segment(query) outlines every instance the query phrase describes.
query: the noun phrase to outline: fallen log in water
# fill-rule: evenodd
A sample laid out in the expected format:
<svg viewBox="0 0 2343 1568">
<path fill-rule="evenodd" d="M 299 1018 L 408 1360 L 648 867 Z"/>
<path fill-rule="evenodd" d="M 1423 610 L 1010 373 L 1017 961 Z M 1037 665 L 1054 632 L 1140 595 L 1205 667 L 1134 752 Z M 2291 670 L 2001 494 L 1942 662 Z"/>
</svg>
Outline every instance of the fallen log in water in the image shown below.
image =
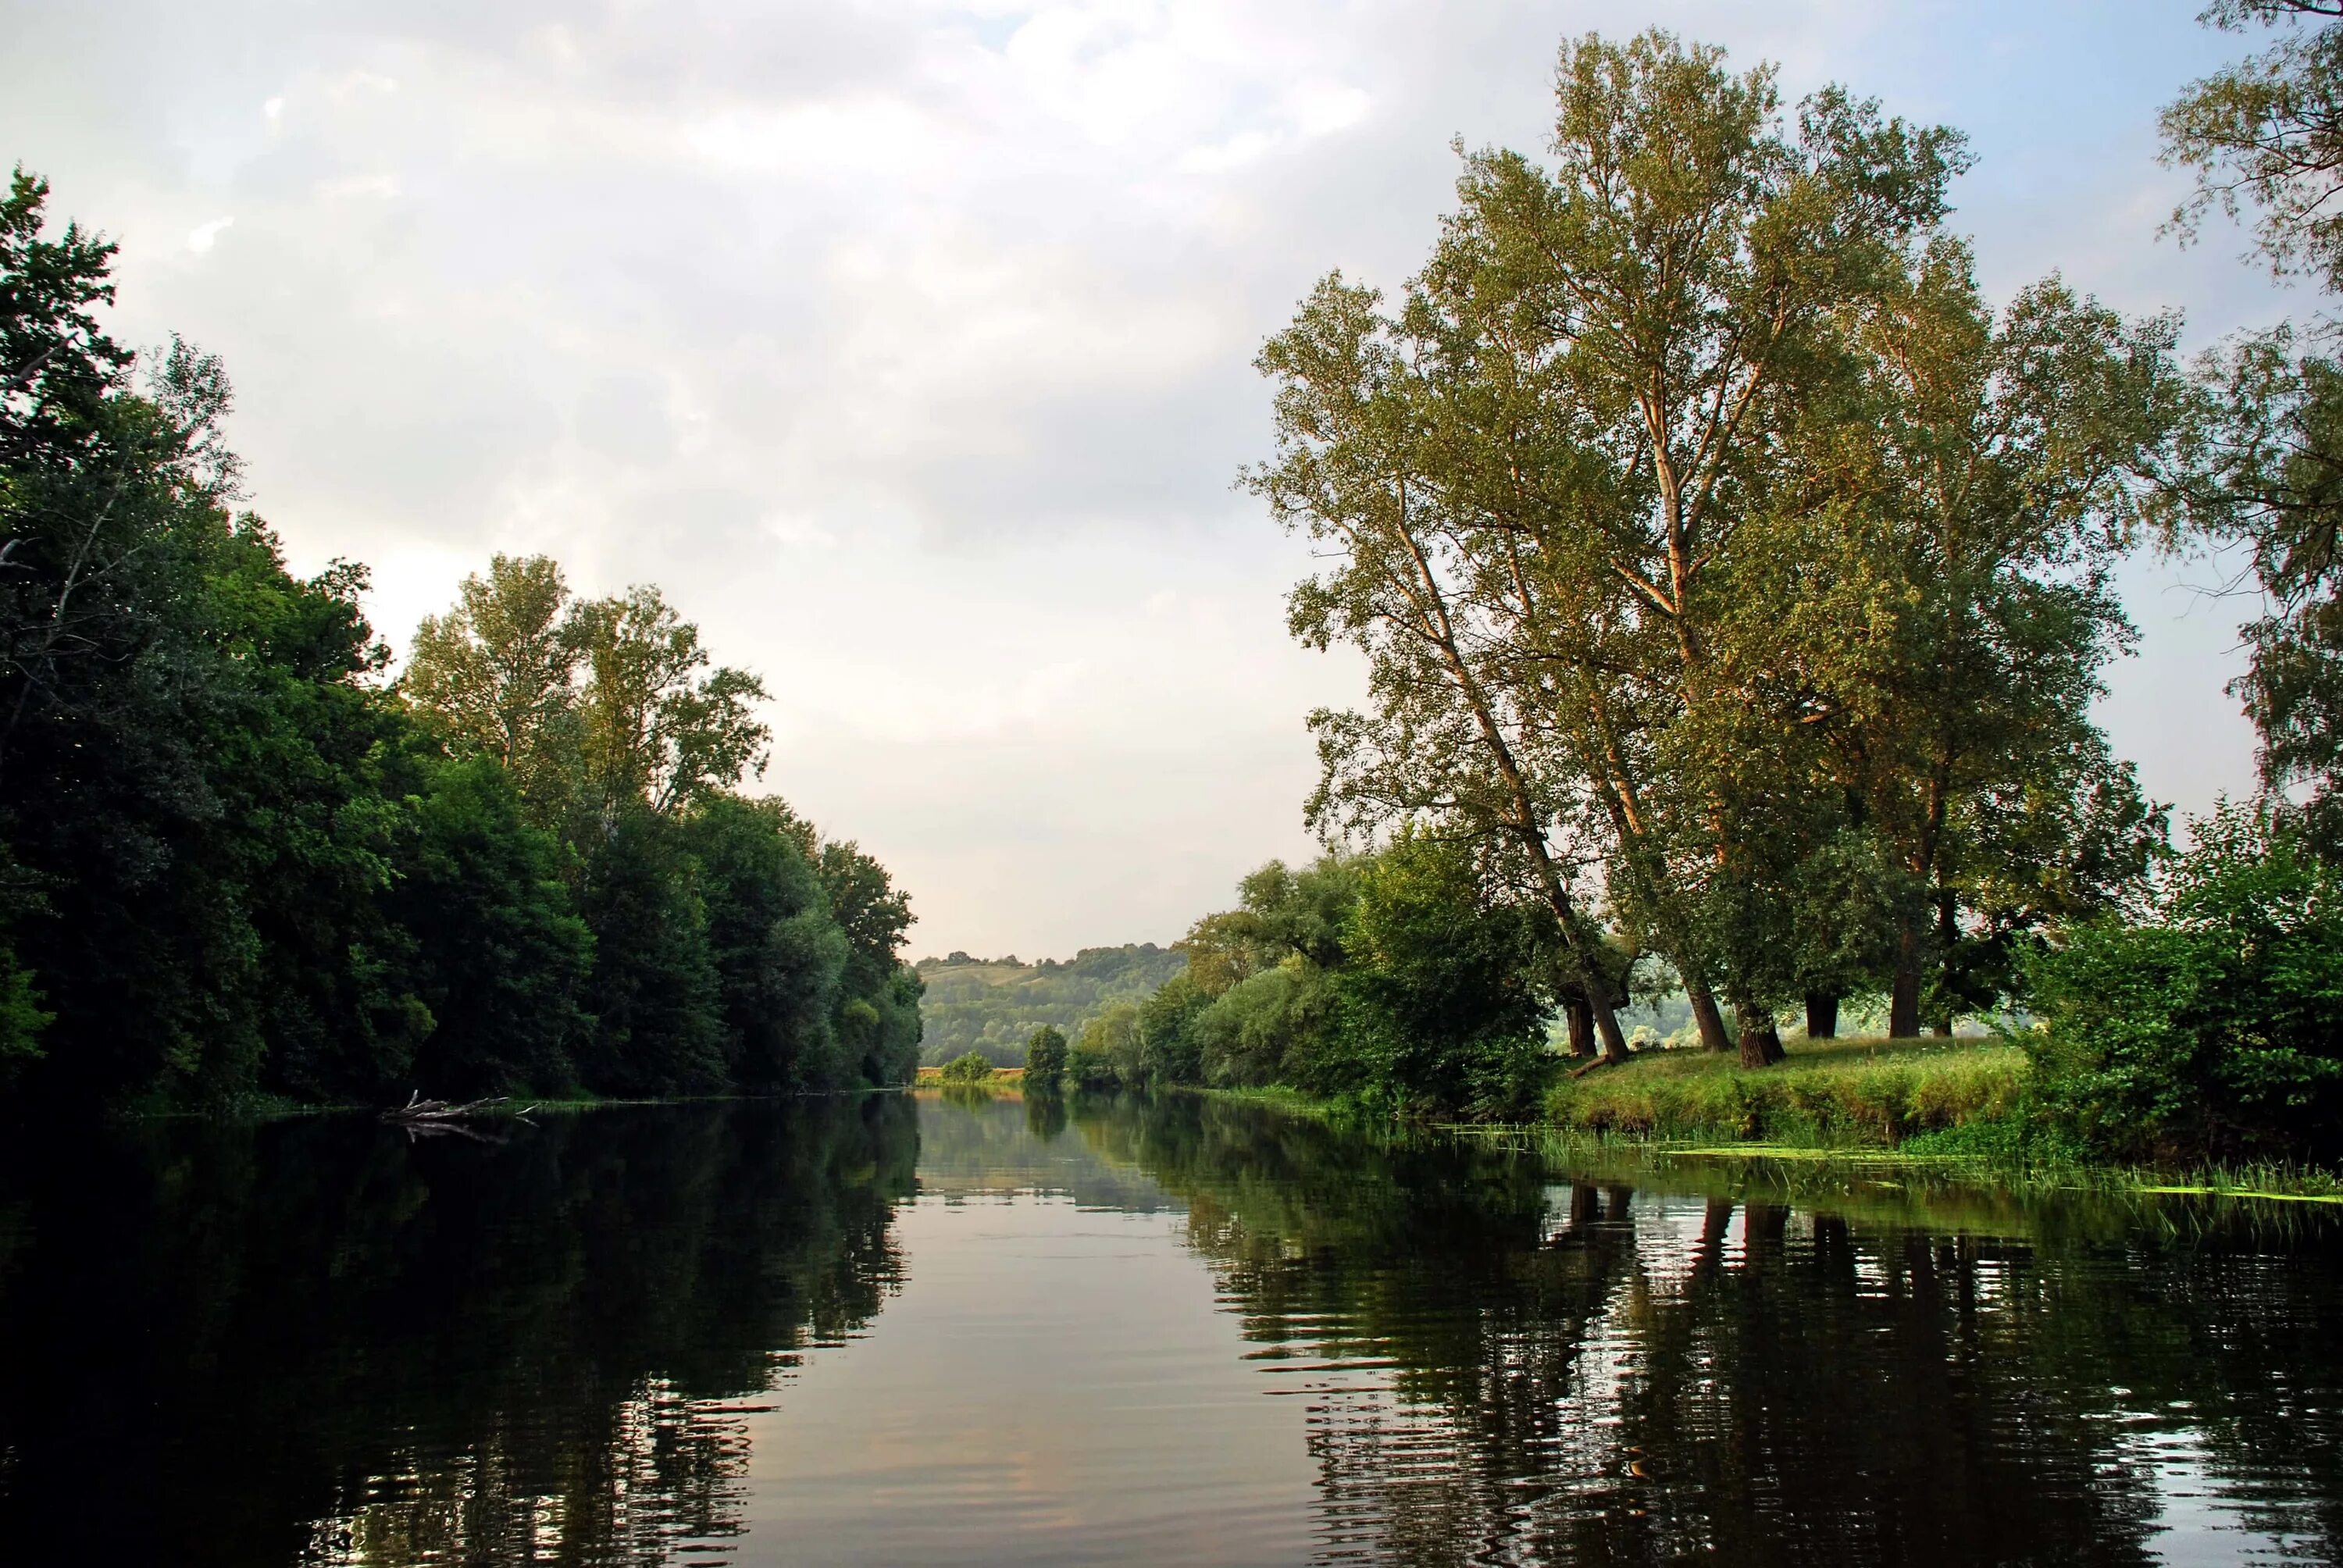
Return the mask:
<svg viewBox="0 0 2343 1568">
<path fill-rule="evenodd" d="M 464 1125 L 467 1119 L 495 1111 L 509 1103 L 509 1097 L 497 1096 L 460 1103 L 420 1097 L 419 1091 L 411 1091 L 409 1102 L 381 1112 L 381 1121 L 403 1127 L 411 1136 L 455 1133 L 477 1139 L 481 1136 Z M 525 1121 L 538 1106 L 532 1104 L 498 1113 L 508 1119 Z"/>
</svg>

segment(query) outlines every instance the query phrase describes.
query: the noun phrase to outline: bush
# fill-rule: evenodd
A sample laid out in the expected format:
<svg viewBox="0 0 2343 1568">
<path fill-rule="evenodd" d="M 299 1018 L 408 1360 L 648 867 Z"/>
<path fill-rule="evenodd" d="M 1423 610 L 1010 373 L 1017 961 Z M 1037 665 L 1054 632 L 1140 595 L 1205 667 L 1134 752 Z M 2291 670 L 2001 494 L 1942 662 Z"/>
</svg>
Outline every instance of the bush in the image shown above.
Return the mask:
<svg viewBox="0 0 2343 1568">
<path fill-rule="evenodd" d="M 940 1071 L 941 1081 L 948 1084 L 970 1084 L 990 1082 L 993 1072 L 993 1064 L 981 1053 L 971 1050 L 944 1065 Z"/>
<path fill-rule="evenodd" d="M 2268 811 L 2226 804 L 2197 827 L 2197 844 L 2172 867 L 2146 923 L 2099 922 L 2077 929 L 2063 947 L 2037 955 L 2029 970 L 2042 1029 L 2029 1042 L 2042 1108 L 2053 1122 L 2100 1152 L 2128 1158 L 2333 1158 L 2343 1152 L 2336 1118 L 2343 1107 L 2343 910 L 2334 871 L 2311 854 L 2294 829 Z"/>
<path fill-rule="evenodd" d="M 1026 1087 L 1048 1091 L 1056 1089 L 1067 1068 L 1069 1049 L 1064 1034 L 1053 1026 L 1045 1025 L 1032 1031 L 1026 1045 Z"/>
</svg>

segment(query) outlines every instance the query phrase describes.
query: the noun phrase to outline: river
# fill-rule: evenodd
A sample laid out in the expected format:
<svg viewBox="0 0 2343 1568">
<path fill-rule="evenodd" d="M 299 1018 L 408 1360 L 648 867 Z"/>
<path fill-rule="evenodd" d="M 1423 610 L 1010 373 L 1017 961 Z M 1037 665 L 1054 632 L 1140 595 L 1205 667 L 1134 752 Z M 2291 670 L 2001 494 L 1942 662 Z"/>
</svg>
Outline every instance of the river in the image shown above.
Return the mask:
<svg viewBox="0 0 2343 1568">
<path fill-rule="evenodd" d="M 247 1127 L 172 1121 L 13 1139 L 0 1153 L 0 1562 L 210 1564 L 1363 1563 L 2105 1563 L 2337 1561 L 2343 1553 L 2343 1223 L 2315 1206 L 2007 1191 L 1897 1172 L 1696 1159 L 1582 1162 L 1436 1138 L 1400 1146 L 1260 1108 L 1187 1099 L 1077 1105 L 896 1095 L 823 1103 L 613 1108 L 418 1141 L 363 1117 L 314 1117 Z"/>
</svg>

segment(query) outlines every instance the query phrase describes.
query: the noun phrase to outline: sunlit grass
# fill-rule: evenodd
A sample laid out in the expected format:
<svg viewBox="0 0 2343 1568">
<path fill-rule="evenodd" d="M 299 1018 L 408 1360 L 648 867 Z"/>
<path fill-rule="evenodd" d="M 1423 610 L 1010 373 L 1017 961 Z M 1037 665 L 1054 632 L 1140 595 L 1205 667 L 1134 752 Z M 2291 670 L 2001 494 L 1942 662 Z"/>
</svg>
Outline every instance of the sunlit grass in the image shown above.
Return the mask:
<svg viewBox="0 0 2343 1568">
<path fill-rule="evenodd" d="M 1999 1041 L 1861 1039 L 1791 1044 L 1787 1060 L 1762 1070 L 1744 1070 L 1732 1056 L 1694 1050 L 1643 1053 L 1627 1062 L 1561 1081 L 1547 1097 L 1546 1112 L 1553 1124 L 1572 1131 L 1740 1143 L 1758 1140 L 1805 1146 L 1832 1141 L 1892 1145 L 1915 1135 L 2008 1115 L 2020 1101 L 2027 1064 L 2021 1050 Z"/>
</svg>

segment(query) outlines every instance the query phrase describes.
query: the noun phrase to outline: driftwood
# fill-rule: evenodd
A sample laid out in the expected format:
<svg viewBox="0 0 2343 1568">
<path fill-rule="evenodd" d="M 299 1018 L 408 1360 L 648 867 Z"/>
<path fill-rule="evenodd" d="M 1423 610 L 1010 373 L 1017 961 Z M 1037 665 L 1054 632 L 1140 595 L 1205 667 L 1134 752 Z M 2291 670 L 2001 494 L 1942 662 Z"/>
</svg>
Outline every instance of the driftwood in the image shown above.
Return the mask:
<svg viewBox="0 0 2343 1568">
<path fill-rule="evenodd" d="M 488 1113 L 509 1103 L 508 1097 L 498 1096 L 461 1103 L 420 1098 L 419 1091 L 411 1091 L 408 1103 L 383 1111 L 380 1120 L 404 1128 L 411 1138 L 453 1134 L 480 1141 L 499 1142 L 503 1140 L 488 1138 L 465 1124 L 468 1118 Z M 523 1121 L 538 1107 L 534 1104 L 501 1113 L 509 1119 Z"/>
</svg>

